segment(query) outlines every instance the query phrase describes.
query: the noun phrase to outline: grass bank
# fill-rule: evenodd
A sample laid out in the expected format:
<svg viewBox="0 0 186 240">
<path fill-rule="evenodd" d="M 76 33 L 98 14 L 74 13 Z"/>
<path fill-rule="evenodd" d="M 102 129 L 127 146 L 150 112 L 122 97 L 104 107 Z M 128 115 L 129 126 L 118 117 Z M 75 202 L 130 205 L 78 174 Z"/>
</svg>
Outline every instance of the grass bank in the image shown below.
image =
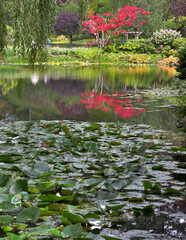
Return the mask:
<svg viewBox="0 0 186 240">
<path fill-rule="evenodd" d="M 81 47 L 67 48 L 61 47 L 57 47 L 49 46 L 44 53 L 44 60 L 43 64 L 52 65 L 74 65 L 87 66 L 97 64 L 103 64 L 123 66 L 140 65 L 153 65 L 158 64 L 158 60 L 161 59 L 161 56 L 156 54 L 133 54 L 125 52 L 113 53 L 108 53 L 103 50 L 96 47 L 91 48 Z M 28 56 L 22 57 L 15 53 L 11 45 L 6 50 L 5 54 L 0 60 L 0 65 L 29 65 L 29 61 Z M 36 61 L 36 65 L 38 64 Z"/>
</svg>

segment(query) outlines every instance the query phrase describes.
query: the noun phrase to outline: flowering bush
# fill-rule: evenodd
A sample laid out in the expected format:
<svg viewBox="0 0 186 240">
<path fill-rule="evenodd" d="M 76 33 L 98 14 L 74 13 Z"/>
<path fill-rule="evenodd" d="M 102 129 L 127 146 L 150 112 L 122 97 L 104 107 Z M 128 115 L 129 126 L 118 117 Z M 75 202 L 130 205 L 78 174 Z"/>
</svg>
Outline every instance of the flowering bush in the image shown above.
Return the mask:
<svg viewBox="0 0 186 240">
<path fill-rule="evenodd" d="M 175 39 L 181 38 L 181 34 L 175 30 L 167 29 L 162 29 L 159 31 L 157 31 L 153 33 L 152 42 L 159 46 L 160 45 L 168 45 L 172 44 Z"/>
</svg>

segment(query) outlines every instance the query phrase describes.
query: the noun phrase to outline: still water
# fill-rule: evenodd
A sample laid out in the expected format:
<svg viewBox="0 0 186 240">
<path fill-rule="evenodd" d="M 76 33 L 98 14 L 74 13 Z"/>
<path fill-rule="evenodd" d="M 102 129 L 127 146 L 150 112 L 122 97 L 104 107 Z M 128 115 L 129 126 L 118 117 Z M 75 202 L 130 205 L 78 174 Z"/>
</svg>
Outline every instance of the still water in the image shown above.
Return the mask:
<svg viewBox="0 0 186 240">
<path fill-rule="evenodd" d="M 60 120 L 67 119 L 72 120 L 95 121 L 117 121 L 124 122 L 149 124 L 154 127 L 166 129 L 176 129 L 176 121 L 173 110 L 167 103 L 165 98 L 150 98 L 142 94 L 144 90 L 151 89 L 166 89 L 172 85 L 176 73 L 175 69 L 166 67 L 162 68 L 144 66 L 138 67 L 129 67 L 96 66 L 92 67 L 54 67 L 50 68 L 45 71 L 31 70 L 27 68 L 11 67 L 4 67 L 0 69 L 0 120 L 37 120 L 41 119 L 50 120 Z"/>
</svg>

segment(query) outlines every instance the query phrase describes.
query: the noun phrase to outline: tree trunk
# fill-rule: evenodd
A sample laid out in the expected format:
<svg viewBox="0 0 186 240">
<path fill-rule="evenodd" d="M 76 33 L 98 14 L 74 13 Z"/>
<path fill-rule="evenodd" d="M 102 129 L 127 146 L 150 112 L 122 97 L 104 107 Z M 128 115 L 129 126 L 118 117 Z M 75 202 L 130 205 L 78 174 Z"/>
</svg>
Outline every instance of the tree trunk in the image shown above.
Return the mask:
<svg viewBox="0 0 186 240">
<path fill-rule="evenodd" d="M 72 48 L 72 35 L 70 35 L 70 48 Z"/>
</svg>

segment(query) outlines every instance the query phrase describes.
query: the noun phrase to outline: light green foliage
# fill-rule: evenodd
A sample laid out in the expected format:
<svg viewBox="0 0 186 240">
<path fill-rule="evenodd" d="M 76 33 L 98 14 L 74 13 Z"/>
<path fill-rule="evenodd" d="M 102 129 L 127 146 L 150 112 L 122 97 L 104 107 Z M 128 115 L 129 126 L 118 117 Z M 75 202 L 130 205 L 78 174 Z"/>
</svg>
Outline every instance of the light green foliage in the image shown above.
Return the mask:
<svg viewBox="0 0 186 240">
<path fill-rule="evenodd" d="M 67 38 L 67 37 L 63 35 L 60 35 L 57 37 L 55 42 L 61 43 L 61 44 L 65 43 L 69 43 L 69 38 Z"/>
<path fill-rule="evenodd" d="M 72 49 L 72 54 L 73 52 L 76 56 L 85 61 L 95 59 L 99 59 L 102 53 L 102 50 L 99 48 L 79 48 L 74 51 Z"/>
<path fill-rule="evenodd" d="M 52 24 L 53 25 L 54 21 L 56 1 L 54 0 L 31 0 L 28 4 L 27 0 L 23 0 L 16 3 L 13 8 L 14 18 L 13 27 L 16 31 L 15 32 L 15 36 L 14 47 L 19 49 L 21 55 L 24 55 L 26 52 L 29 56 L 30 63 L 36 62 L 37 54 L 41 54 L 46 45 L 47 40 L 49 36 L 51 29 Z M 23 21 L 24 18 L 27 21 Z"/>
<path fill-rule="evenodd" d="M 15 87 L 17 86 L 17 81 L 13 79 L 14 80 L 8 80 L 0 79 L 0 83 L 2 94 L 5 95 L 11 90 Z"/>
<path fill-rule="evenodd" d="M 11 19 L 13 31 L 14 45 L 15 50 L 22 56 L 28 54 L 30 62 L 33 63 L 37 60 L 37 55 L 42 53 L 42 52 L 46 46 L 46 43 L 52 29 L 54 22 L 54 18 L 56 14 L 56 0 L 29 0 L 29 4 L 27 0 L 7 0 L 3 1 L 0 1 L 0 30 L 1 34 L 0 39 L 0 47 L 2 51 L 6 45 L 7 30 L 6 29 L 9 14 L 11 15 Z"/>
<path fill-rule="evenodd" d="M 9 39 L 13 39 L 14 33 L 13 28 L 11 26 L 7 25 L 7 38 Z"/>
<path fill-rule="evenodd" d="M 179 49 L 182 47 L 184 47 L 186 44 L 186 38 L 179 38 L 174 40 L 172 45 L 173 45 L 174 48 Z"/>
<path fill-rule="evenodd" d="M 177 71 L 180 73 L 179 78 L 182 79 L 186 79 L 186 44 L 184 47 L 180 48 L 179 53 L 179 57 L 178 55 L 179 59 L 179 63 L 178 61 L 179 64 L 177 68 Z"/>
<path fill-rule="evenodd" d="M 4 52 L 4 48 L 5 48 L 7 42 L 6 41 L 7 30 L 6 25 L 6 16 L 5 5 L 5 1 L 0 1 L 0 54 Z"/>
<path fill-rule="evenodd" d="M 82 27 L 82 23 L 83 21 L 86 17 L 86 13 L 88 9 L 89 3 L 89 1 L 87 0 L 79 0 L 78 3 L 78 8 L 79 20 L 80 30 Z"/>
<path fill-rule="evenodd" d="M 133 40 L 129 40 L 124 44 L 119 46 L 119 48 L 120 50 L 134 53 L 141 53 L 154 54 L 156 51 L 154 44 L 152 43 L 150 39 L 135 39 Z"/>
<path fill-rule="evenodd" d="M 64 12 L 69 12 L 67 11 L 72 12 L 79 14 L 78 13 L 78 5 L 75 1 L 71 0 L 67 0 L 64 4 L 61 0 L 60 6 L 57 11 L 59 13 Z"/>
<path fill-rule="evenodd" d="M 112 53 L 117 53 L 119 51 L 116 45 L 116 43 L 111 44 L 107 45 L 104 49 L 105 52 Z"/>
<path fill-rule="evenodd" d="M 162 22 L 162 26 L 161 27 L 165 29 L 171 29 L 179 31 L 183 26 L 184 24 L 185 26 L 186 21 L 186 17 L 182 16 L 178 17 L 178 19 L 175 19 L 175 17 L 173 17 L 169 19 L 165 20 Z"/>
</svg>

